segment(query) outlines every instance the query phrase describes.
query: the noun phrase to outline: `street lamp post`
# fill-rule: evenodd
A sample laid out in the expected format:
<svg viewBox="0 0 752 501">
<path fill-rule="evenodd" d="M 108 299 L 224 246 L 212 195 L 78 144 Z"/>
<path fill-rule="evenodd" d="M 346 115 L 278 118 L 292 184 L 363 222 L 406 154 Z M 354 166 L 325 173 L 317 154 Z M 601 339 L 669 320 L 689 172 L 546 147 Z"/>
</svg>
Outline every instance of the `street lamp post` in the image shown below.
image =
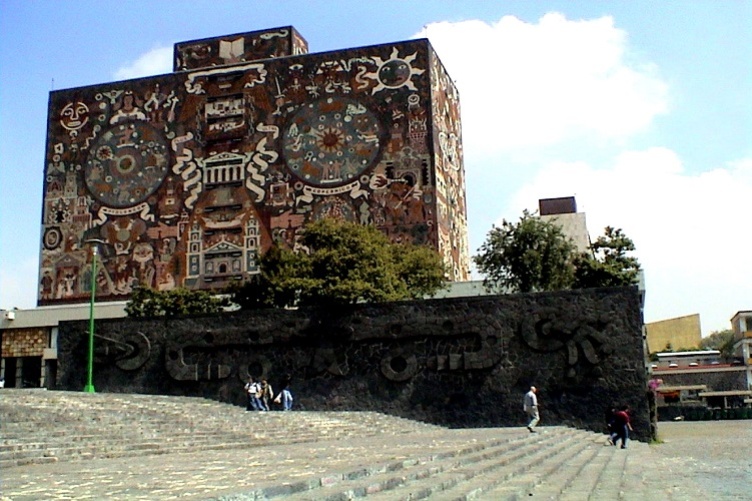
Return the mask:
<svg viewBox="0 0 752 501">
<path fill-rule="evenodd" d="M 89 319 L 88 361 L 87 366 L 87 383 L 84 388 L 84 392 L 89 393 L 95 393 L 95 389 L 93 385 L 93 369 L 94 347 L 94 308 L 96 289 L 96 265 L 98 250 L 96 243 L 92 247 L 92 259 L 91 282 L 91 295 Z"/>
</svg>

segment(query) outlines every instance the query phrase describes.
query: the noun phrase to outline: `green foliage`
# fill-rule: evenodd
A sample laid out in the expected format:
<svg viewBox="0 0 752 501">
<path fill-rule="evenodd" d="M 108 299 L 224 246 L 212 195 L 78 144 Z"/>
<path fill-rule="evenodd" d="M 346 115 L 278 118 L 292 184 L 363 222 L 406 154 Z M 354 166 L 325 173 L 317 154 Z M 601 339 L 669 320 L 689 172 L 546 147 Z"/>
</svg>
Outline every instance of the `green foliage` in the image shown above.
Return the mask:
<svg viewBox="0 0 752 501">
<path fill-rule="evenodd" d="M 381 302 L 420 297 L 434 293 L 445 284 L 443 263 L 439 254 L 426 247 L 391 243 L 386 236 L 374 227 L 323 219 L 307 226 L 299 244 L 308 252 L 296 252 L 272 246 L 260 259 L 261 273 L 255 281 L 237 288 L 240 292 L 234 292 L 234 301 L 243 308 L 352 304 L 358 302 Z"/>
<path fill-rule="evenodd" d="M 721 356 L 727 359 L 733 358 L 735 341 L 733 330 L 729 329 L 725 330 L 712 332 L 708 337 L 701 339 L 699 347 L 702 350 L 718 350 L 721 352 Z"/>
<path fill-rule="evenodd" d="M 252 276 L 250 280 L 242 283 L 235 283 L 228 287 L 226 291 L 231 297 L 231 301 L 243 309 L 252 309 L 278 307 L 290 307 L 295 305 L 297 301 L 297 282 L 295 278 L 305 272 L 300 268 L 306 264 L 291 251 L 274 246 L 258 258 L 260 273 Z"/>
<path fill-rule="evenodd" d="M 604 235 L 599 237 L 591 246 L 592 253 L 582 253 L 574 257 L 575 275 L 573 288 L 583 288 L 636 285 L 639 278 L 640 265 L 636 258 L 627 254 L 635 250 L 634 242 L 626 236 L 621 229 L 617 229 L 607 226 L 604 231 Z"/>
<path fill-rule="evenodd" d="M 433 250 L 425 246 L 421 246 L 402 244 L 395 244 L 390 247 L 398 281 L 404 289 L 404 297 L 416 299 L 428 296 L 432 296 L 446 284 L 446 274 L 441 256 Z"/>
<path fill-rule="evenodd" d="M 564 235 L 559 227 L 551 222 L 542 220 L 525 210 L 518 223 L 514 223 L 504 220 L 501 227 L 493 227 L 480 249 L 480 253 L 472 258 L 478 269 L 485 276 L 484 285 L 489 290 L 499 292 L 530 292 L 563 289 L 570 287 L 574 279 L 574 268 L 572 264 L 572 257 L 575 251 L 573 243 Z"/>
<path fill-rule="evenodd" d="M 169 317 L 199 314 L 211 314 L 221 312 L 228 303 L 226 299 L 219 298 L 206 291 L 195 291 L 184 288 L 178 288 L 167 291 L 158 291 L 144 287 L 137 287 L 134 291 L 125 308 L 126 314 L 130 317 L 146 317 L 165 316 Z"/>
<path fill-rule="evenodd" d="M 591 244 L 590 252 L 577 253 L 575 246 L 563 233 L 557 223 L 542 220 L 525 210 L 519 221 L 514 223 L 504 220 L 501 227 L 493 227 L 480 249 L 480 253 L 473 258 L 478 270 L 486 276 L 484 283 L 487 289 L 497 292 L 530 292 L 550 290 L 633 285 L 638 282 L 640 268 L 639 261 L 627 253 L 635 250 L 633 242 L 619 229 L 606 227 L 603 235 Z"/>
</svg>

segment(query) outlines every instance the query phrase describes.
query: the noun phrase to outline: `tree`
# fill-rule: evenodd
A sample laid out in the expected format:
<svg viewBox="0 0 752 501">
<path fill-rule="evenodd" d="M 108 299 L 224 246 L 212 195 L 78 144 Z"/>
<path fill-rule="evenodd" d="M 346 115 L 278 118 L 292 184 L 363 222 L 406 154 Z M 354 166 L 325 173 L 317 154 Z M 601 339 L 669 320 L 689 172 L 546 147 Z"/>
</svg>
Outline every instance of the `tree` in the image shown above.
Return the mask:
<svg viewBox="0 0 752 501">
<path fill-rule="evenodd" d="M 734 346 L 735 342 L 733 329 L 726 329 L 728 330 L 714 331 L 708 336 L 700 340 L 699 348 L 703 350 L 718 350 L 721 352 L 721 356 L 727 360 L 733 358 L 734 354 Z"/>
<path fill-rule="evenodd" d="M 607 226 L 604 230 L 604 235 L 599 237 L 590 247 L 591 252 L 578 254 L 574 259 L 575 274 L 573 288 L 607 287 L 612 286 L 625 286 L 638 284 L 640 265 L 636 258 L 627 254 L 635 250 L 634 242 L 624 234 L 622 230 Z"/>
<path fill-rule="evenodd" d="M 297 301 L 297 283 L 294 279 L 305 271 L 298 269 L 305 264 L 293 253 L 273 245 L 267 252 L 259 256 L 258 261 L 260 272 L 252 276 L 250 280 L 231 284 L 226 290 L 232 301 L 242 309 L 252 309 L 278 307 L 287 307 L 295 305 Z"/>
<path fill-rule="evenodd" d="M 603 233 L 590 247 L 588 252 L 578 253 L 574 244 L 555 222 L 541 220 L 526 210 L 517 224 L 504 220 L 500 228 L 493 227 L 480 249 L 480 253 L 473 258 L 478 270 L 486 276 L 484 284 L 488 290 L 499 292 L 528 292 L 574 288 L 585 288 L 635 285 L 639 278 L 640 265 L 636 258 L 627 254 L 635 250 L 634 243 L 621 230 L 608 226 Z"/>
<path fill-rule="evenodd" d="M 299 252 L 273 247 L 260 258 L 261 273 L 256 284 L 241 287 L 240 301 L 235 301 L 243 307 L 274 306 L 297 306 L 351 304 L 359 302 L 381 302 L 420 297 L 434 293 L 445 284 L 445 273 L 441 257 L 434 251 L 426 247 L 391 243 L 386 236 L 374 227 L 337 221 L 333 219 L 323 219 L 306 226 L 300 244 L 307 252 Z"/>
<path fill-rule="evenodd" d="M 485 276 L 484 285 L 489 290 L 500 292 L 530 292 L 563 289 L 570 287 L 574 279 L 574 268 L 572 260 L 575 250 L 574 244 L 563 233 L 559 226 L 551 222 L 542 220 L 526 210 L 516 224 L 503 219 L 501 227 L 493 227 L 480 249 L 480 253 L 472 258 L 478 269 Z"/>
<path fill-rule="evenodd" d="M 226 299 L 217 297 L 206 291 L 195 291 L 184 288 L 178 288 L 166 291 L 158 291 L 145 287 L 137 287 L 125 307 L 126 314 L 130 317 L 176 316 L 198 314 L 211 314 L 221 312 L 228 303 Z"/>
</svg>

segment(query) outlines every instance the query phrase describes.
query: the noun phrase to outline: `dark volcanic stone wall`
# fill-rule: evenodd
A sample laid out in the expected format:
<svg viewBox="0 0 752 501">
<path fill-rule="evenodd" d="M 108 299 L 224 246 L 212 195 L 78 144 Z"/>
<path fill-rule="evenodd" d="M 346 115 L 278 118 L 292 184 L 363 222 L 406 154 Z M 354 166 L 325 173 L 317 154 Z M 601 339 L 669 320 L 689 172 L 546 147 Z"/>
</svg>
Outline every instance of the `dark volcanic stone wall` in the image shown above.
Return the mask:
<svg viewBox="0 0 752 501">
<path fill-rule="evenodd" d="M 249 375 L 266 378 L 279 389 L 279 382 L 290 377 L 297 410 L 374 410 L 455 427 L 516 426 L 524 424 L 521 398 L 531 384 L 538 387 L 543 425 L 563 424 L 599 431 L 604 429 L 604 410 L 624 402 L 632 407 L 636 437 L 644 440 L 650 437 L 640 304 L 636 288 L 612 288 L 546 293 L 433 300 L 355 306 L 326 311 L 310 309 L 239 312 L 210 317 L 131 319 L 96 322 L 94 382 L 97 392 L 131 392 L 202 396 L 244 405 L 243 383 Z M 61 323 L 58 344 L 58 389 L 81 390 L 85 382 L 88 324 L 84 322 Z"/>
</svg>

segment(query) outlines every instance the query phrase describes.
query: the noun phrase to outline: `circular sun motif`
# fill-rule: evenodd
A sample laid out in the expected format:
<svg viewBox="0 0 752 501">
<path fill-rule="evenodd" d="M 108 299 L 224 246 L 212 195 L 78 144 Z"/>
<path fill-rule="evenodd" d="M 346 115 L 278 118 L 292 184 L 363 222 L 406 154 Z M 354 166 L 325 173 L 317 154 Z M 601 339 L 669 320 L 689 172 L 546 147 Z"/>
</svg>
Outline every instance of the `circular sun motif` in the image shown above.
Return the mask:
<svg viewBox="0 0 752 501">
<path fill-rule="evenodd" d="M 417 52 L 400 58 L 398 49 L 394 48 L 389 58 L 384 60 L 377 56 L 373 56 L 373 60 L 377 67 L 376 71 L 368 74 L 370 77 L 375 78 L 377 83 L 372 90 L 372 94 L 385 89 L 395 89 L 403 86 L 413 91 L 417 90 L 412 80 L 412 76 L 422 75 L 426 70 L 412 66 L 417 58 Z"/>
<path fill-rule="evenodd" d="M 167 174 L 169 169 L 166 143 L 159 132 L 148 124 L 140 122 L 121 123 L 104 133 L 92 148 L 85 170 L 85 177 L 87 186 L 94 197 L 107 206 L 120 208 L 133 206 L 143 201 L 158 189 Z"/>
<path fill-rule="evenodd" d="M 307 184 L 321 187 L 341 185 L 357 178 L 377 160 L 383 141 L 381 137 L 383 130 L 376 116 L 360 103 L 352 99 L 330 97 L 303 105 L 291 118 L 285 130 L 282 153 L 288 167 L 294 175 Z"/>
<path fill-rule="evenodd" d="M 395 59 L 387 62 L 382 65 L 378 72 L 378 78 L 386 87 L 398 87 L 405 83 L 411 76 L 411 69 L 409 64 L 403 60 L 399 59 Z"/>
</svg>

